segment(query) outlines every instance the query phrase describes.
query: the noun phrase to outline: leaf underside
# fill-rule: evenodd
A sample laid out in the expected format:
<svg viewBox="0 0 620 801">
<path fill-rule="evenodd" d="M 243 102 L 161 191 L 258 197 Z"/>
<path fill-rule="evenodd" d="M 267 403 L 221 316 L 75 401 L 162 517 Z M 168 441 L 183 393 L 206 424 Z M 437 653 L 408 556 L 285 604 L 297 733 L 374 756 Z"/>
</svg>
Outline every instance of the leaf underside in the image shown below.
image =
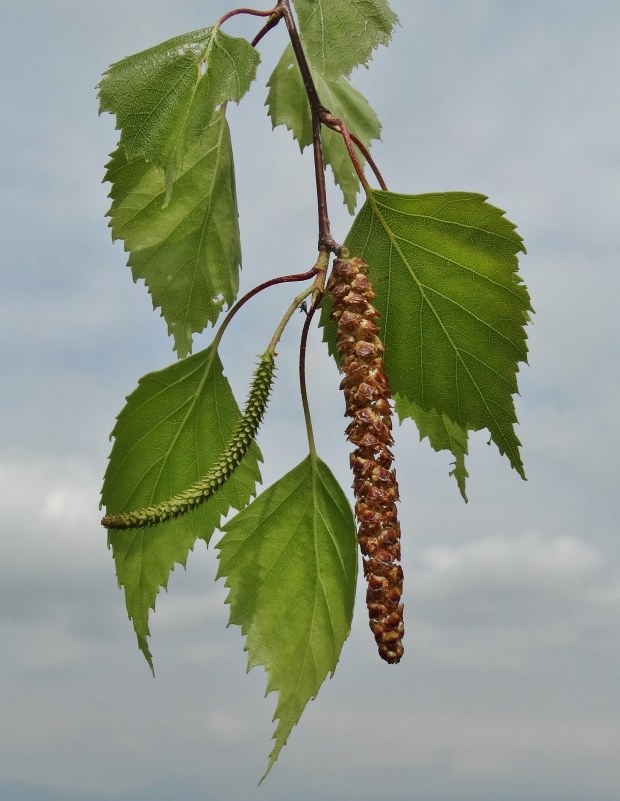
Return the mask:
<svg viewBox="0 0 620 801">
<path fill-rule="evenodd" d="M 457 480 L 464 490 L 463 435 L 469 430 L 488 429 L 495 444 L 521 476 L 525 477 L 513 424 L 517 423 L 512 395 L 517 392 L 518 363 L 527 361 L 525 326 L 531 311 L 528 293 L 517 274 L 517 253 L 524 250 L 522 239 L 500 209 L 491 206 L 481 194 L 459 192 L 407 195 L 371 190 L 345 241 L 350 252 L 367 260 L 377 297 L 375 303 L 382 316 L 379 322 L 385 346 L 385 363 L 393 394 L 403 399 L 399 413 L 416 417 L 412 403 L 425 413 L 435 413 L 457 427 L 461 442 L 452 450 L 457 461 Z M 322 311 L 322 322 L 331 353 L 336 355 L 334 327 L 327 302 Z M 446 436 L 437 429 L 438 416 L 430 427 L 432 447 Z"/>
<path fill-rule="evenodd" d="M 248 652 L 248 669 L 263 664 L 268 674 L 267 692 L 277 691 L 278 703 L 274 719 L 278 720 L 266 775 L 272 767 L 309 700 L 314 698 L 327 675 L 334 672 L 342 646 L 349 632 L 353 611 L 357 565 L 355 523 L 346 497 L 327 466 L 318 457 L 308 456 L 305 460 L 269 488 L 225 525 L 223 537 L 217 546 L 220 560 L 218 578 L 226 577 L 231 624 L 239 625 L 246 639 L 245 648 Z"/>
<path fill-rule="evenodd" d="M 273 127 L 284 125 L 291 131 L 302 151 L 312 143 L 312 123 L 310 110 L 300 72 L 291 45 L 288 45 L 268 82 L 269 90 L 266 103 Z M 380 137 L 381 126 L 377 116 L 363 95 L 353 87 L 347 79 L 339 76 L 326 77 L 314 68 L 313 76 L 321 103 L 336 117 L 345 120 L 350 131 L 369 149 L 372 140 Z M 323 126 L 321 136 L 324 162 L 332 168 L 335 182 L 342 189 L 345 205 L 353 215 L 360 186 L 358 177 L 352 165 L 341 135 Z M 365 162 L 362 156 L 358 155 L 362 167 Z"/>
<path fill-rule="evenodd" d="M 123 240 L 134 280 L 143 279 L 148 287 L 155 308 L 160 308 L 179 356 L 184 357 L 191 351 L 193 335 L 216 321 L 226 303 L 231 305 L 238 292 L 241 253 L 232 151 L 228 126 L 223 112 L 216 112 L 202 137 L 189 148 L 175 180 L 170 201 L 165 204 L 165 183 L 162 171 L 142 158 L 129 159 L 121 146 L 114 152 L 108 165 L 105 180 L 112 184 L 109 216 L 113 239 Z"/>
<path fill-rule="evenodd" d="M 241 416 L 216 350 L 210 347 L 191 357 L 143 377 L 118 417 L 112 434 L 114 440 L 102 492 L 102 502 L 108 514 L 140 508 L 165 500 L 189 486 L 206 474 L 225 448 Z M 146 528 L 109 532 L 109 541 L 114 557 L 119 585 L 124 588 L 127 610 L 136 632 L 140 649 L 152 668 L 152 659 L 147 640 L 149 634 L 148 617 L 161 587 L 166 587 L 169 575 L 177 562 L 183 566 L 198 537 L 207 542 L 229 509 L 242 509 L 254 494 L 260 478 L 258 463 L 261 458 L 257 445 L 253 446 L 230 479 L 209 501 L 182 517 Z"/>
<path fill-rule="evenodd" d="M 260 56 L 245 39 L 232 38 L 214 27 L 184 34 L 111 65 L 99 85 L 100 111 L 114 113 L 120 133 L 119 147 L 113 154 L 104 180 L 112 182 L 110 213 L 113 239 L 123 239 L 135 281 L 143 277 L 152 296 L 154 308 L 160 307 L 180 358 L 191 352 L 192 336 L 217 319 L 225 305 L 234 302 L 238 288 L 241 254 L 232 148 L 224 111 L 227 101 L 239 101 L 253 82 Z"/>
<path fill-rule="evenodd" d="M 468 453 L 468 431 L 452 421 L 445 413 L 441 414 L 435 410 L 425 411 L 413 402 L 402 399 L 399 395 L 395 397 L 395 408 L 401 422 L 410 417 L 414 421 L 419 431 L 420 439 L 428 438 L 430 446 L 436 451 L 448 450 L 455 456 L 454 468 L 450 471 L 450 475 L 454 476 L 463 500 L 467 503 L 466 480 L 469 476 L 465 464 L 465 458 Z"/>
<path fill-rule="evenodd" d="M 368 62 L 374 49 L 381 45 L 388 45 L 397 17 L 390 9 L 387 0 L 293 0 L 299 23 L 300 35 L 308 60 L 325 76 L 348 76 L 355 67 Z"/>
<path fill-rule="evenodd" d="M 260 56 L 247 40 L 228 36 L 215 27 L 185 33 L 111 65 L 99 84 L 100 112 L 106 111 L 116 115 L 117 128 L 121 130 L 120 144 L 130 161 L 140 157 L 161 167 L 166 175 L 168 196 L 177 172 L 183 162 L 187 148 L 201 136 L 208 126 L 216 107 L 230 100 L 238 102 L 248 90 L 255 77 Z"/>
</svg>

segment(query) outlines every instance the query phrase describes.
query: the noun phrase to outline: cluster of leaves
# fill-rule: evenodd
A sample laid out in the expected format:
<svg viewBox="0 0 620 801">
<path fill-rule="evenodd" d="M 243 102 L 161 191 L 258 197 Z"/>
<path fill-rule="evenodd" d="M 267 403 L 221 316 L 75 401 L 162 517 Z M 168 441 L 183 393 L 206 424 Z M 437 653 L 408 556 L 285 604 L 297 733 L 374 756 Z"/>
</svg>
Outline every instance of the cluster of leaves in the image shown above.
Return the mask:
<svg viewBox="0 0 620 801">
<path fill-rule="evenodd" d="M 110 225 L 113 238 L 123 240 L 134 280 L 143 279 L 172 336 L 179 361 L 141 379 L 117 419 L 101 499 L 109 515 L 158 505 L 201 481 L 233 446 L 243 419 L 217 353 L 222 327 L 209 347 L 191 356 L 193 335 L 216 323 L 237 298 L 241 252 L 231 143 L 226 115 L 227 103 L 240 101 L 255 78 L 260 55 L 249 41 L 224 34 L 219 25 L 182 35 L 111 65 L 99 85 L 100 109 L 114 114 L 121 134 L 104 178 L 111 183 Z M 513 467 L 523 476 L 513 401 L 518 363 L 526 359 L 524 327 L 530 310 L 528 294 L 517 274 L 517 254 L 524 248 L 514 226 L 481 195 L 463 192 L 405 195 L 365 188 L 366 198 L 343 245 L 370 264 L 385 346 L 385 363 L 400 419 L 412 418 L 433 448 L 454 454 L 454 475 L 465 498 L 467 431 L 485 429 Z M 268 771 L 307 704 L 336 665 L 351 624 L 357 572 L 355 526 L 349 500 L 310 442 L 308 457 L 255 499 L 261 455 L 255 442 L 245 447 L 226 482 L 186 514 L 144 527 L 108 531 L 118 579 L 142 651 L 152 668 L 147 618 L 176 563 L 184 565 L 198 538 L 208 542 L 219 529 L 219 576 L 226 579 L 231 622 L 242 627 L 251 666 L 263 664 L 269 674 L 268 689 L 279 693 L 276 731 Z M 380 135 L 380 124 L 369 104 L 348 80 L 352 69 L 368 62 L 376 46 L 388 44 L 396 19 L 385 0 L 293 0 L 302 46 L 323 106 L 345 122 L 366 150 Z M 286 125 L 302 149 L 313 143 L 313 122 L 296 54 L 289 43 L 268 82 L 267 109 L 273 125 Z M 322 129 L 323 154 L 352 214 L 361 182 L 338 130 Z M 320 319 L 330 354 L 337 358 L 334 324 L 325 298 Z M 268 19 L 274 28 L 285 2 L 280 1 Z"/>
</svg>

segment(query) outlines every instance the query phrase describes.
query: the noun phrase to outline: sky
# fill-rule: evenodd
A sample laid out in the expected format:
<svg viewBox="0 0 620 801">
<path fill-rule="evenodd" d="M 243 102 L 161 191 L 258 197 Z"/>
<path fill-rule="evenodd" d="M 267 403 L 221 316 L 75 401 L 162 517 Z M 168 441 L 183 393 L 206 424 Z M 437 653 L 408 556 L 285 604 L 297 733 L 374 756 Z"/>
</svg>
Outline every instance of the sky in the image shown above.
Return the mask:
<svg viewBox="0 0 620 801">
<path fill-rule="evenodd" d="M 446 454 L 435 454 L 408 423 L 397 431 L 405 575 L 406 656 L 398 667 L 387 667 L 376 655 L 361 601 L 335 675 L 309 705 L 268 779 L 257 789 L 270 749 L 275 696 L 264 697 L 266 677 L 261 668 L 247 673 L 242 637 L 229 618 L 213 550 L 197 547 L 185 570 L 176 569 L 151 621 L 155 680 L 137 648 L 99 520 L 99 494 L 114 418 L 141 375 L 175 360 L 165 326 L 141 285 L 133 285 L 120 243 L 112 245 L 105 218 L 108 203 L 102 168 L 117 139 L 111 116 L 99 117 L 95 86 L 109 63 L 181 33 L 209 25 L 232 6 L 222 0 L 4 0 L 0 14 L 0 75 L 4 112 L 0 135 L 2 274 L 0 301 L 0 721 L 0 797 L 6 801 L 307 801 L 311 799 L 433 801 L 612 801 L 620 795 L 620 543 L 617 520 L 620 375 L 618 353 L 620 158 L 620 5 L 612 1 L 393 0 L 401 22 L 392 44 L 353 76 L 382 119 L 383 135 L 373 151 L 391 190 L 410 193 L 459 189 L 483 192 L 517 224 L 529 252 L 520 263 L 537 314 L 529 331 L 530 361 L 520 372 L 519 429 L 528 480 L 523 483 L 480 432 L 472 438 L 468 506 L 460 499 Z M 258 81 L 239 107 L 230 108 L 244 258 L 242 292 L 272 275 L 305 270 L 314 262 L 316 234 L 312 164 L 282 128 L 273 133 L 263 107 L 266 80 L 286 41 L 279 28 L 263 41 Z M 304 458 L 306 444 L 294 370 L 301 315 L 282 339 L 278 384 L 261 434 L 265 487 Z M 310 396 L 319 452 L 345 488 L 350 485 L 336 372 L 315 329 L 309 349 Z M 256 358 L 292 294 L 280 286 L 243 314 L 222 349 L 226 373 L 241 401 Z M 343 240 L 351 220 L 330 186 L 330 213 L 335 237 Z M 226 31 L 251 37 L 257 25 L 236 18 Z M 208 344 L 207 330 L 194 349 Z"/>
</svg>

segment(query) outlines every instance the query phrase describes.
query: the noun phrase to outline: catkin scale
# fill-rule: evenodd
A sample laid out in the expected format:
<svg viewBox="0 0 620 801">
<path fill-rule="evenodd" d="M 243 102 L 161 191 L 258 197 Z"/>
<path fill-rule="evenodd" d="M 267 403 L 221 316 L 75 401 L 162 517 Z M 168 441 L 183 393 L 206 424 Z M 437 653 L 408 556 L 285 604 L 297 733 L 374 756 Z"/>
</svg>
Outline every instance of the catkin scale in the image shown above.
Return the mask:
<svg viewBox="0 0 620 801">
<path fill-rule="evenodd" d="M 223 486 L 239 465 L 254 441 L 268 402 L 275 370 L 275 362 L 273 353 L 267 351 L 262 357 L 255 372 L 244 412 L 227 445 L 218 460 L 203 478 L 171 498 L 149 507 L 105 516 L 101 522 L 103 526 L 111 530 L 148 527 L 178 517 L 185 514 L 206 501 Z"/>
<path fill-rule="evenodd" d="M 344 393 L 346 408 L 345 414 L 353 419 L 346 429 L 347 438 L 355 447 L 349 458 L 354 477 L 355 511 L 358 527 L 358 541 L 363 557 L 363 568 L 367 583 L 367 604 L 370 627 L 377 643 L 380 656 L 389 663 L 399 663 L 403 653 L 402 639 L 404 634 L 402 596 L 403 574 L 400 564 L 400 532 L 396 504 L 399 498 L 395 472 L 392 468 L 393 456 L 389 446 L 393 445 L 391 396 L 383 362 L 384 346 L 379 337 L 379 328 L 375 322 L 381 315 L 371 302 L 376 296 L 368 275 L 368 267 L 362 259 L 354 257 L 335 261 L 327 287 L 333 301 L 332 318 L 337 324 L 337 344 L 343 376 L 340 387 Z"/>
</svg>

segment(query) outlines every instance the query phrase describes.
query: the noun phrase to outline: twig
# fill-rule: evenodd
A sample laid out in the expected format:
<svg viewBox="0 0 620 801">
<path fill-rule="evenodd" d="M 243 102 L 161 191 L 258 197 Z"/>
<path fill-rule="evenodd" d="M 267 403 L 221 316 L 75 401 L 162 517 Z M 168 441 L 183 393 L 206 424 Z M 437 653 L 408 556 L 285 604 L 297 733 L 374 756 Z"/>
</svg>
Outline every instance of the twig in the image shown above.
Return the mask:
<svg viewBox="0 0 620 801">
<path fill-rule="evenodd" d="M 353 133 L 349 132 L 350 137 L 370 167 L 378 182 L 382 190 L 387 191 L 387 186 L 383 178 L 383 177 L 368 150 L 360 140 Z"/>
<path fill-rule="evenodd" d="M 294 17 L 291 10 L 289 0 L 278 0 L 277 8 L 281 8 L 307 96 L 310 107 L 312 122 L 312 135 L 316 185 L 319 234 L 319 248 L 338 253 L 341 246 L 332 238 L 327 206 L 325 178 L 325 167 L 320 136 L 321 122 L 320 118 L 322 114 L 329 113 L 321 103 L 316 88 L 305 53 L 303 49 Z"/>
<path fill-rule="evenodd" d="M 382 190 L 387 190 L 387 186 L 376 164 L 372 158 L 369 152 L 359 138 L 350 132 L 345 122 L 328 112 L 321 113 L 321 122 L 331 129 L 341 134 L 354 168 L 365 190 L 369 190 L 369 186 L 362 167 L 352 145 L 355 145 L 371 168 Z"/>
<path fill-rule="evenodd" d="M 303 281 L 316 276 L 321 272 L 315 263 L 312 269 L 304 273 L 281 276 L 268 280 L 258 285 L 249 291 L 231 307 L 221 324 L 214 339 L 213 344 L 217 347 L 229 323 L 243 305 L 253 297 L 262 291 L 272 286 L 283 283 Z M 309 289 L 314 292 L 314 286 Z"/>
<path fill-rule="evenodd" d="M 310 453 L 316 456 L 316 450 L 309 406 L 306 381 L 306 352 L 309 329 L 312 319 L 321 302 L 323 295 L 322 289 L 315 296 L 311 307 L 305 319 L 301 335 L 299 357 L 299 367 L 300 389 L 303 409 L 308 439 Z"/>
<path fill-rule="evenodd" d="M 243 14 L 248 15 L 262 17 L 271 17 L 276 13 L 276 9 L 271 9 L 266 11 L 248 8 L 238 8 L 230 11 L 225 14 L 215 23 L 215 27 L 218 28 L 229 19 L 237 15 Z"/>
</svg>

